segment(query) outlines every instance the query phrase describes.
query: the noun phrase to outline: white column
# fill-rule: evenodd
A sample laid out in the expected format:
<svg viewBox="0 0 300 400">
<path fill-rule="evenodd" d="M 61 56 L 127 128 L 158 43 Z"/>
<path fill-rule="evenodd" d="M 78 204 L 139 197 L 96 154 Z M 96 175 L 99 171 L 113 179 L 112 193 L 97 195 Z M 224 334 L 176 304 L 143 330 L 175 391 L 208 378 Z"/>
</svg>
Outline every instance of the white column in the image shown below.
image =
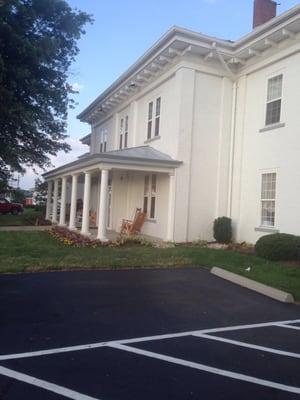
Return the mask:
<svg viewBox="0 0 300 400">
<path fill-rule="evenodd" d="M 76 220 L 77 202 L 77 191 L 78 179 L 78 175 L 74 174 L 76 175 L 72 175 L 72 184 L 71 199 L 70 214 L 69 229 L 74 230 L 76 229 L 76 223 L 75 218 Z"/>
<path fill-rule="evenodd" d="M 102 169 L 101 173 L 101 177 L 100 198 L 99 212 L 98 225 L 98 233 L 97 238 L 102 241 L 107 241 L 106 232 L 107 210 L 108 187 L 108 182 L 109 170 Z"/>
<path fill-rule="evenodd" d="M 58 197 L 58 179 L 55 179 L 54 184 L 53 204 L 52 215 L 52 223 L 57 223 L 57 215 Z"/>
<path fill-rule="evenodd" d="M 47 199 L 46 208 L 46 213 L 45 218 L 46 220 L 50 220 L 51 207 L 52 193 L 52 185 L 53 187 L 52 181 L 48 181 Z"/>
<path fill-rule="evenodd" d="M 84 235 L 88 235 L 90 234 L 89 229 L 89 217 L 90 205 L 91 185 L 91 173 L 89 172 L 85 172 L 84 190 L 83 205 L 82 225 L 81 232 Z"/>
<path fill-rule="evenodd" d="M 60 214 L 59 225 L 61 226 L 65 226 L 66 206 L 66 196 L 67 182 L 67 178 L 65 175 L 62 179 L 61 196 Z"/>
<path fill-rule="evenodd" d="M 175 206 L 175 174 L 170 172 L 169 177 L 169 186 L 168 207 L 168 211 L 167 232 L 167 241 L 174 241 L 174 226 Z"/>
</svg>

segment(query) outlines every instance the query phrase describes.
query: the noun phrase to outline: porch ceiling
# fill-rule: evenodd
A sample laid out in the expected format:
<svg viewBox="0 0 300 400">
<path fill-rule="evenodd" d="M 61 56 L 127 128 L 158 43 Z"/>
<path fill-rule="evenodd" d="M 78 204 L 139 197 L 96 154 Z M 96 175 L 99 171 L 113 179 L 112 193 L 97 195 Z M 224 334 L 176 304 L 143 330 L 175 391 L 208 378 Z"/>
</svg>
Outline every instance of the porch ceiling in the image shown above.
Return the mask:
<svg viewBox="0 0 300 400">
<path fill-rule="evenodd" d="M 162 172 L 166 172 L 179 166 L 183 162 L 175 160 L 168 155 L 157 150 L 149 146 L 140 146 L 126 149 L 111 151 L 104 153 L 100 153 L 92 155 L 85 155 L 77 160 L 52 170 L 44 174 L 43 175 L 46 180 L 65 175 L 69 175 L 73 173 L 82 172 L 86 170 L 112 168 L 121 169 L 125 168 L 138 170 L 139 169 L 162 169 Z"/>
</svg>

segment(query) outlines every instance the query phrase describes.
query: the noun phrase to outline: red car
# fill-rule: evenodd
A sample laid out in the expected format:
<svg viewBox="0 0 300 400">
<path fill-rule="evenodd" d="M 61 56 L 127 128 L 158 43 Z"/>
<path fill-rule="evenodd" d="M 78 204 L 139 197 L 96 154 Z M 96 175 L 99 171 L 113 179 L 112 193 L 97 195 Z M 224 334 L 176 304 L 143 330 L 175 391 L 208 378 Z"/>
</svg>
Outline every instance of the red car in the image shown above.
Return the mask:
<svg viewBox="0 0 300 400">
<path fill-rule="evenodd" d="M 5 214 L 10 213 L 14 215 L 16 215 L 23 212 L 23 206 L 22 204 L 9 202 L 8 200 L 4 198 L 0 198 L 0 214 Z"/>
</svg>

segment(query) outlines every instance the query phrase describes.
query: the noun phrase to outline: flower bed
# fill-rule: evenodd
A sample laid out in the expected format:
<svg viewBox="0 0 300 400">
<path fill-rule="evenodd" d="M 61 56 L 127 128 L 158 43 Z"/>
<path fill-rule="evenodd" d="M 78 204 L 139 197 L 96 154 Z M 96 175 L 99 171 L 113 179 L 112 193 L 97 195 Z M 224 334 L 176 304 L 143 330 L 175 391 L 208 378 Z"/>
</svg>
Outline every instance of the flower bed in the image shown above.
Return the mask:
<svg viewBox="0 0 300 400">
<path fill-rule="evenodd" d="M 78 232 L 72 231 L 67 228 L 56 226 L 49 230 L 49 234 L 54 238 L 58 240 L 62 243 L 67 246 L 76 247 L 90 247 L 94 248 L 99 247 L 108 247 L 131 246 L 135 245 L 148 246 L 154 245 L 151 242 L 140 236 L 119 236 L 116 240 L 103 242 L 99 240 L 95 239 L 82 235 Z"/>
<path fill-rule="evenodd" d="M 62 243 L 67 246 L 76 247 L 90 247 L 95 248 L 101 246 L 108 246 L 111 242 L 101 242 L 100 240 L 96 240 L 82 235 L 78 232 L 72 231 L 66 228 L 56 226 L 49 230 L 49 234 L 54 238 L 58 240 Z"/>
</svg>

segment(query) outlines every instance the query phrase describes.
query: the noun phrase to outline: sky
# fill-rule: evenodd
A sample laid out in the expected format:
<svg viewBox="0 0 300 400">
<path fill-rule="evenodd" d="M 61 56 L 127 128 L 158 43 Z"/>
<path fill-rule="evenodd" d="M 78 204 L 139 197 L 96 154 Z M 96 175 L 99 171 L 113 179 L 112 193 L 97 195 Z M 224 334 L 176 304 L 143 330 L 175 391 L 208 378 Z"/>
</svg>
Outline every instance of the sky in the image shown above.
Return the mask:
<svg viewBox="0 0 300 400">
<path fill-rule="evenodd" d="M 67 132 L 69 136 L 68 142 L 72 145 L 72 151 L 68 154 L 60 153 L 51 160 L 55 167 L 75 160 L 80 155 L 87 151 L 88 147 L 80 143 L 79 139 L 90 132 L 89 125 L 79 121 L 76 116 L 129 67 L 171 27 L 175 25 L 220 38 L 235 40 L 252 30 L 253 0 L 153 0 L 149 2 L 138 0 L 67 0 L 71 7 L 79 9 L 93 15 L 94 23 L 86 27 L 86 33 L 78 43 L 80 52 L 70 70 L 69 81 L 79 92 L 75 98 L 77 105 L 69 114 Z M 34 187 L 34 181 L 37 176 L 29 169 L 25 176 L 21 178 L 20 183 L 21 188 L 28 189 Z M 278 15 L 298 4 L 299 0 L 281 0 L 278 10 Z"/>
</svg>

